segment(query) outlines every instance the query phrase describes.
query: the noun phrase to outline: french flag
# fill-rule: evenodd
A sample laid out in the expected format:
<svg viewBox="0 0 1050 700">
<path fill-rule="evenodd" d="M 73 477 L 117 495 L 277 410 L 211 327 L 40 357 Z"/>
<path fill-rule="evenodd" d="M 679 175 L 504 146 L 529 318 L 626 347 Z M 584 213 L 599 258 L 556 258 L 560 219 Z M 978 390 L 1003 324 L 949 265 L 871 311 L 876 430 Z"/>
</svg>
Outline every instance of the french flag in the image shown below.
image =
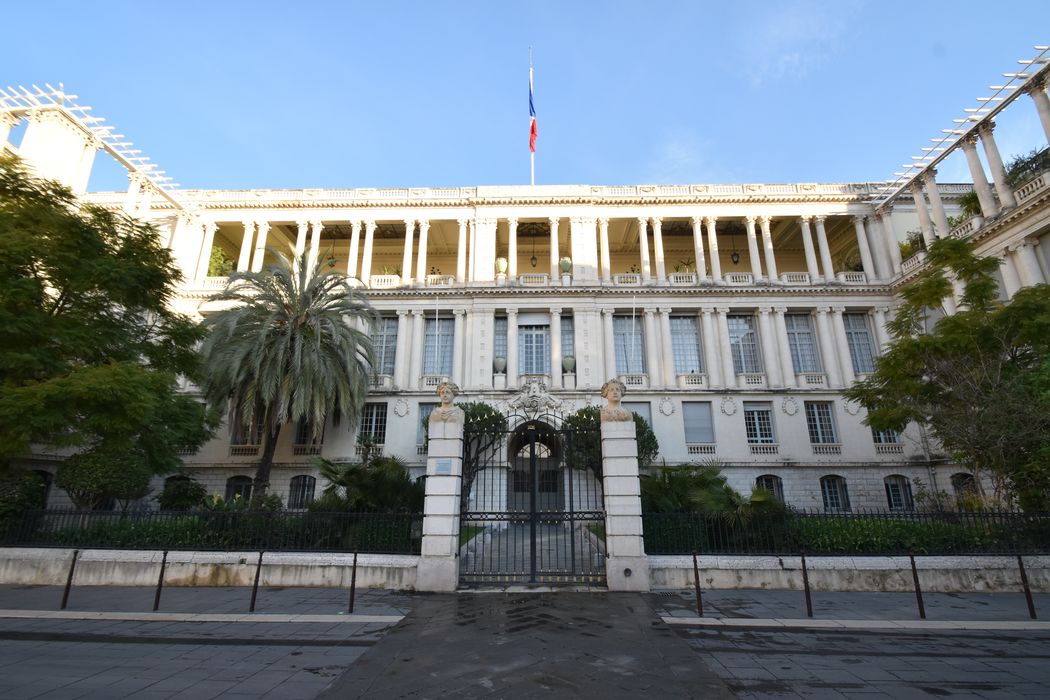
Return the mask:
<svg viewBox="0 0 1050 700">
<path fill-rule="evenodd" d="M 533 101 L 533 71 L 530 64 L 529 83 L 529 101 L 530 123 L 529 146 L 532 153 L 536 152 L 536 141 L 538 133 L 537 128 L 536 114 Z"/>
</svg>

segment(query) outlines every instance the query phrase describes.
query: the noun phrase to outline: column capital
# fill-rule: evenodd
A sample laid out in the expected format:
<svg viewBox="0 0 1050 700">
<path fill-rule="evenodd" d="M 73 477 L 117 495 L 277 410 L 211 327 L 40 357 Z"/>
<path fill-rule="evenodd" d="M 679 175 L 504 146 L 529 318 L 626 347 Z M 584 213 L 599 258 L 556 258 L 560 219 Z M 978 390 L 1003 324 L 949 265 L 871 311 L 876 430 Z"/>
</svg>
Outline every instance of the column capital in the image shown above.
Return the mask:
<svg viewBox="0 0 1050 700">
<path fill-rule="evenodd" d="M 887 203 L 880 207 L 875 210 L 875 214 L 881 218 L 891 217 L 893 209 L 893 204 Z"/>
<path fill-rule="evenodd" d="M 969 133 L 965 137 L 959 141 L 964 149 L 968 148 L 975 149 L 978 141 L 978 135 L 975 133 Z"/>
<path fill-rule="evenodd" d="M 819 224 L 823 224 L 826 220 L 827 219 L 827 215 L 820 214 L 822 215 L 816 215 L 811 218 L 816 221 L 815 222 Z"/>
<path fill-rule="evenodd" d="M 647 308 L 643 310 L 643 314 L 647 316 L 655 316 L 656 314 L 656 310 L 651 308 Z"/>
<path fill-rule="evenodd" d="M 310 223 L 306 220 L 298 220 L 295 222 L 298 228 L 306 228 L 309 224 Z"/>
<path fill-rule="evenodd" d="M 548 217 L 548 221 L 552 229 L 559 228 L 560 224 L 561 217 L 556 216 Z"/>
<path fill-rule="evenodd" d="M 210 233 L 213 233 L 217 230 L 218 226 L 217 222 L 213 221 L 205 221 L 204 226 L 205 230 Z"/>
<path fill-rule="evenodd" d="M 770 226 L 772 221 L 772 217 L 768 215 L 759 215 L 757 218 L 759 223 L 761 227 L 766 228 Z"/>
<path fill-rule="evenodd" d="M 643 227 L 647 227 L 649 222 L 649 218 L 644 216 L 640 216 L 636 218 L 640 228 Z"/>
<path fill-rule="evenodd" d="M 752 214 L 745 215 L 745 220 L 748 225 L 753 227 L 756 222 L 758 218 L 757 216 Z"/>
<path fill-rule="evenodd" d="M 672 309 L 670 308 L 666 308 L 662 307 L 658 309 L 658 310 L 661 315 L 669 316 L 672 311 Z"/>
<path fill-rule="evenodd" d="M 818 314 L 825 315 L 829 313 L 831 309 L 827 306 L 819 306 L 814 309 Z"/>
<path fill-rule="evenodd" d="M 922 195 L 922 184 L 920 183 L 918 178 L 912 180 L 909 184 L 909 188 L 913 195 L 917 198 Z"/>
<path fill-rule="evenodd" d="M 418 221 L 420 230 L 428 230 L 430 226 L 430 221 L 426 219 L 422 219 Z"/>
<path fill-rule="evenodd" d="M 412 315 L 416 318 L 421 318 L 425 315 L 425 310 L 421 309 L 412 309 L 411 311 Z"/>
<path fill-rule="evenodd" d="M 846 311 L 846 307 L 842 305 L 831 306 L 831 312 L 836 315 L 840 315 Z"/>
<path fill-rule="evenodd" d="M 923 179 L 928 183 L 926 185 L 935 184 L 935 180 L 937 173 L 936 168 L 930 167 L 925 170 L 922 174 Z"/>
<path fill-rule="evenodd" d="M 365 219 L 363 222 L 366 228 L 366 231 L 372 231 L 376 228 L 376 224 L 375 220 L 369 219 Z"/>
<path fill-rule="evenodd" d="M 466 309 L 462 308 L 453 308 L 452 311 L 453 315 L 457 317 L 464 316 L 466 313 Z"/>
<path fill-rule="evenodd" d="M 712 307 L 706 306 L 702 306 L 697 310 L 703 315 L 712 315 L 716 310 Z"/>
<path fill-rule="evenodd" d="M 270 229 L 271 225 L 269 221 L 265 220 L 257 220 L 256 223 L 260 232 L 261 233 Z"/>
<path fill-rule="evenodd" d="M 469 220 L 464 218 L 460 218 L 456 220 L 460 228 L 464 227 L 468 224 Z"/>
<path fill-rule="evenodd" d="M 594 217 L 586 216 L 574 216 L 569 218 L 572 224 L 589 225 L 594 225 L 596 220 Z"/>
<path fill-rule="evenodd" d="M 694 228 L 701 225 L 703 221 L 703 217 L 699 215 L 694 215 L 689 218 L 691 218 L 691 222 Z"/>
<path fill-rule="evenodd" d="M 606 216 L 599 216 L 596 220 L 599 225 L 604 227 L 608 225 L 610 219 Z"/>
<path fill-rule="evenodd" d="M 601 313 L 605 315 L 611 316 L 615 314 L 615 309 L 613 308 L 601 308 Z"/>
<path fill-rule="evenodd" d="M 400 310 L 396 310 L 396 315 L 399 317 L 404 317 L 409 315 L 410 311 L 406 309 L 398 309 Z"/>
<path fill-rule="evenodd" d="M 803 226 L 808 226 L 811 221 L 812 221 L 813 217 L 812 215 L 804 215 L 799 217 L 800 224 L 805 225 Z"/>
<path fill-rule="evenodd" d="M 245 220 L 241 222 L 246 230 L 255 228 L 256 222 L 253 220 Z"/>
<path fill-rule="evenodd" d="M 654 216 L 652 217 L 651 218 L 651 222 L 654 228 L 662 225 L 662 218 L 658 216 Z"/>
<path fill-rule="evenodd" d="M 518 219 L 514 217 L 511 217 L 507 219 L 508 226 L 513 229 L 517 229 L 516 228 L 518 224 Z"/>
<path fill-rule="evenodd" d="M 506 311 L 505 312 L 508 317 L 517 316 L 518 312 L 518 308 L 508 308 L 504 310 Z"/>
<path fill-rule="evenodd" d="M 864 215 L 854 215 L 852 218 L 855 225 L 859 223 L 859 224 L 863 225 L 865 218 L 868 218 Z"/>
<path fill-rule="evenodd" d="M 1045 91 L 1047 86 L 1047 80 L 1046 76 L 1041 78 L 1037 78 L 1028 83 L 1028 85 L 1024 88 L 1024 92 L 1031 95 L 1040 91 Z"/>
<path fill-rule="evenodd" d="M 704 220 L 708 227 L 711 227 L 715 225 L 719 217 L 711 216 L 704 216 Z"/>
<path fill-rule="evenodd" d="M 410 231 L 414 232 L 416 221 L 413 219 L 405 219 L 404 221 L 406 228 L 406 233 Z"/>
<path fill-rule="evenodd" d="M 553 317 L 555 316 L 560 317 L 562 314 L 562 309 L 557 307 L 553 307 L 549 309 L 549 314 Z"/>
<path fill-rule="evenodd" d="M 772 308 L 768 306 L 762 306 L 764 307 L 759 307 L 759 313 L 762 315 L 768 315 L 772 313 Z"/>
<path fill-rule="evenodd" d="M 890 307 L 885 305 L 874 306 L 873 309 L 876 313 L 881 313 L 885 314 L 890 312 Z"/>
<path fill-rule="evenodd" d="M 730 307 L 726 306 L 716 306 L 715 311 L 720 315 L 726 315 L 730 312 Z"/>
<path fill-rule="evenodd" d="M 314 219 L 309 222 L 311 226 L 317 228 L 322 228 L 323 226 L 323 222 L 318 219 Z"/>
<path fill-rule="evenodd" d="M 20 118 L 9 112 L 0 113 L 0 125 L 3 125 L 14 128 L 21 120 Z"/>
<path fill-rule="evenodd" d="M 773 309 L 774 312 L 779 315 L 785 314 L 789 309 L 785 306 L 774 306 Z"/>
</svg>

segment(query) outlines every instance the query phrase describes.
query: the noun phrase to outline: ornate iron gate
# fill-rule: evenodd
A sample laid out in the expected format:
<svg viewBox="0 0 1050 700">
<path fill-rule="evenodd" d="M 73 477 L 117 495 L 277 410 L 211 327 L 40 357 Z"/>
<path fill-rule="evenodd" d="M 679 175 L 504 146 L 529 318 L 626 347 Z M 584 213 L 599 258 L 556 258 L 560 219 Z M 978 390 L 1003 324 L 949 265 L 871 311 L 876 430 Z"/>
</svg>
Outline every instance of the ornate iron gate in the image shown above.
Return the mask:
<svg viewBox="0 0 1050 700">
<path fill-rule="evenodd" d="M 553 427 L 561 422 L 554 415 L 531 418 L 512 416 L 507 421 L 516 429 L 481 432 L 467 429 L 464 436 L 464 471 L 460 526 L 460 581 L 467 585 L 513 583 L 570 585 L 574 584 L 605 585 L 605 519 L 601 481 L 600 433 Z"/>
</svg>

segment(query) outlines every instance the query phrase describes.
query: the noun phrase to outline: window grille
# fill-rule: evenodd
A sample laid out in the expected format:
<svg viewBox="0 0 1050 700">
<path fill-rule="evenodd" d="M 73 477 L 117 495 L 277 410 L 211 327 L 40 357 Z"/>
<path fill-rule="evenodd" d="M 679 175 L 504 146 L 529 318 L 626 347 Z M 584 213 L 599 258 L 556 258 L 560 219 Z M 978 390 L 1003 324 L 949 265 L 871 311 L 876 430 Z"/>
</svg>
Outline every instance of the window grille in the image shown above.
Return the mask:
<svg viewBox="0 0 1050 700">
<path fill-rule="evenodd" d="M 550 331 L 549 326 L 530 325 L 532 326 L 520 326 L 518 331 L 519 359 L 519 374 L 549 374 L 551 353 L 550 348 Z"/>
<path fill-rule="evenodd" d="M 299 475 L 291 479 L 290 484 L 287 506 L 290 509 L 303 509 L 314 500 L 314 496 L 316 484 L 316 479 L 308 475 Z"/>
<path fill-rule="evenodd" d="M 817 351 L 813 329 L 812 317 L 808 314 L 786 314 L 785 319 L 789 346 L 795 373 L 799 374 L 808 373 L 818 373 L 822 371 L 819 355 Z"/>
<path fill-rule="evenodd" d="M 910 480 L 902 475 L 892 475 L 885 478 L 884 482 L 888 505 L 891 510 L 914 510 L 914 505 Z"/>
<path fill-rule="evenodd" d="M 867 314 L 861 313 L 845 313 L 843 318 L 848 344 L 853 366 L 854 372 L 858 374 L 870 373 L 874 371 L 874 349 Z"/>
<path fill-rule="evenodd" d="M 574 330 L 574 318 L 571 316 L 562 316 L 560 325 L 561 337 L 561 351 L 563 356 L 571 356 L 575 357 L 575 352 L 574 341 L 575 337 Z"/>
<path fill-rule="evenodd" d="M 618 374 L 642 374 L 646 373 L 645 362 L 644 341 L 642 325 L 642 318 L 635 316 L 614 316 L 614 337 L 616 361 L 616 370 Z"/>
<path fill-rule="evenodd" d="M 672 316 L 670 320 L 671 330 L 672 348 L 676 374 L 682 374 L 703 373 L 703 368 L 700 351 L 701 343 L 701 338 L 698 320 L 695 316 Z"/>
<path fill-rule="evenodd" d="M 847 512 L 851 510 L 848 496 L 848 492 L 845 479 L 839 476 L 834 475 L 830 475 L 821 478 L 820 482 L 823 501 L 825 511 L 836 512 Z"/>
<path fill-rule="evenodd" d="M 374 374 L 393 375 L 394 371 L 397 340 L 398 320 L 394 318 L 380 318 L 374 323 L 371 337 L 375 359 L 373 367 Z"/>
<path fill-rule="evenodd" d="M 755 444 L 772 444 L 776 442 L 773 423 L 771 404 L 762 402 L 745 402 L 743 408 L 746 432 L 748 443 Z"/>
<path fill-rule="evenodd" d="M 506 359 L 508 350 L 507 342 L 508 344 L 508 319 L 505 317 L 496 317 L 494 327 L 493 350 L 493 356 Z"/>
<path fill-rule="evenodd" d="M 454 339 L 454 319 L 426 319 L 425 324 L 424 365 L 423 374 L 433 376 L 450 376 L 452 372 L 452 366 Z"/>
<path fill-rule="evenodd" d="M 385 438 L 387 422 L 387 403 L 366 403 L 363 407 L 358 437 L 358 443 L 368 441 L 375 445 L 385 445 Z"/>
<path fill-rule="evenodd" d="M 805 404 L 805 411 L 809 436 L 811 444 L 826 444 L 838 442 L 836 434 L 831 402 L 807 402 Z"/>
<path fill-rule="evenodd" d="M 753 315 L 731 315 L 727 318 L 734 369 L 737 374 L 748 373 L 759 373 L 763 372 L 759 357 L 758 337 L 755 328 L 755 321 Z"/>
</svg>

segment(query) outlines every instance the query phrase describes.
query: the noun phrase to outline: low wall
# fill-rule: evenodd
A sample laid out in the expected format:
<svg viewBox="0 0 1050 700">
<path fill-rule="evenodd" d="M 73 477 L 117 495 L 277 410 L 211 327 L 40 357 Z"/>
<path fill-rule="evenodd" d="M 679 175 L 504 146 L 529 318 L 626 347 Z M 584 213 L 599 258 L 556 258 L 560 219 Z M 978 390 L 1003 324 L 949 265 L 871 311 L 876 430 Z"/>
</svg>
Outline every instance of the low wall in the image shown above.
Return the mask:
<svg viewBox="0 0 1050 700">
<path fill-rule="evenodd" d="M 925 592 L 1019 591 L 1022 585 L 1016 556 L 916 556 L 916 563 L 920 584 Z M 915 590 L 909 557 L 833 557 L 807 556 L 806 561 L 811 589 L 821 591 L 858 591 L 909 592 Z M 706 589 L 746 589 L 803 590 L 801 558 L 797 556 L 699 556 L 700 585 Z M 694 587 L 693 556 L 650 556 L 650 583 L 653 590 L 685 589 Z M 1030 556 L 1023 558 L 1028 580 L 1033 591 L 1050 592 L 1050 556 Z"/>
<path fill-rule="evenodd" d="M 259 552 L 199 552 L 173 551 L 168 554 L 164 582 L 165 586 L 249 586 L 253 584 Z M 353 554 L 321 553 L 265 553 L 259 583 L 264 586 L 313 587 L 350 587 Z M 158 579 L 163 553 L 158 551 L 109 550 L 80 550 L 73 585 L 155 586 Z M 30 585 L 65 585 L 73 549 L 29 548 L 0 548 L 0 583 Z M 419 556 L 359 554 L 356 583 L 359 588 L 414 590 L 416 585 L 416 569 Z"/>
</svg>

